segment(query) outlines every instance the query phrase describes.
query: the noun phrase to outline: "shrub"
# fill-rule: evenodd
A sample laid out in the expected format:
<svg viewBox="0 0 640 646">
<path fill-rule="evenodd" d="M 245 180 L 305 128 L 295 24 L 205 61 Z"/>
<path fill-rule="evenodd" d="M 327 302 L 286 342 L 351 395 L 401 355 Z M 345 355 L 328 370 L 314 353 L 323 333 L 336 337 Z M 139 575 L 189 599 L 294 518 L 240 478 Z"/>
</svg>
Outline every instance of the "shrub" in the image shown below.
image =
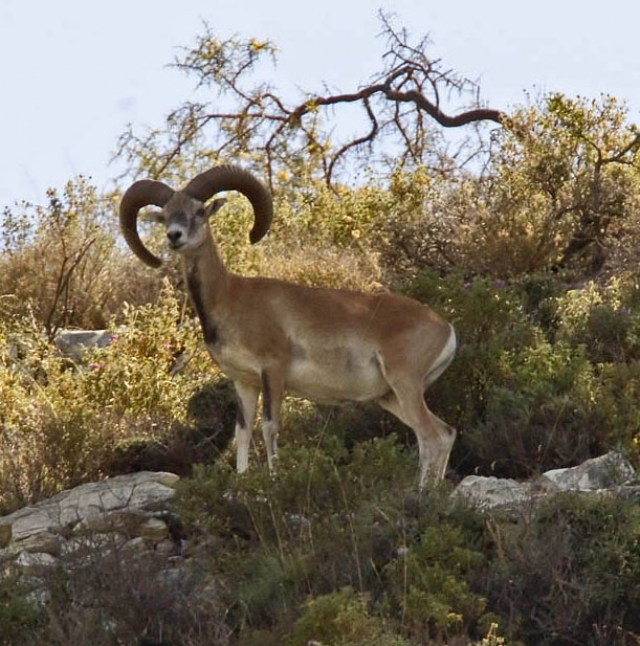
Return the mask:
<svg viewBox="0 0 640 646">
<path fill-rule="evenodd" d="M 4 575 L 0 581 L 0 645 L 5 646 L 20 646 L 32 643 L 42 621 L 42 614 L 36 606 L 34 598 L 30 598 L 28 585 L 22 582 L 15 577 Z"/>
<path fill-rule="evenodd" d="M 558 646 L 579 643 L 589 646 L 625 646 L 636 642 L 640 627 L 635 609 L 639 603 L 640 577 L 640 555 L 638 551 L 638 511 L 634 503 L 603 497 L 592 498 L 573 494 L 554 499 L 528 519 L 524 518 L 516 525 L 505 523 L 493 526 L 496 554 L 489 581 L 489 601 L 508 621 L 504 627 L 509 635 L 522 638 L 527 643 Z"/>
<path fill-rule="evenodd" d="M 408 637 L 419 640 L 427 635 L 436 642 L 446 641 L 457 635 L 472 634 L 486 611 L 486 600 L 472 591 L 469 584 L 475 574 L 483 565 L 483 556 L 468 543 L 468 538 L 461 530 L 442 520 L 438 525 L 429 527 L 415 540 L 409 541 L 398 549 L 396 557 L 382 570 L 386 581 L 385 594 L 387 603 Z"/>
<path fill-rule="evenodd" d="M 111 214 L 116 205 L 112 198 L 99 196 L 84 178 L 80 177 L 67 183 L 62 196 L 53 190 L 48 193 L 48 203 L 44 206 L 23 206 L 17 213 L 7 209 L 0 225 L 0 247 L 3 251 L 0 267 L 0 295 L 11 298 L 22 314 L 33 315 L 42 326 L 50 340 L 58 330 L 65 327 L 104 328 L 117 315 L 124 300 L 137 304 L 155 300 L 160 289 L 161 275 L 144 269 L 129 256 L 124 256 L 115 243 L 116 226 Z"/>
<path fill-rule="evenodd" d="M 464 282 L 460 276 L 441 277 L 424 271 L 404 291 L 434 306 L 456 325 L 460 343 L 459 355 L 427 394 L 427 400 L 435 403 L 436 412 L 461 431 L 452 456 L 452 466 L 465 472 L 476 470 L 511 477 L 527 477 L 547 469 L 574 464 L 614 447 L 622 448 L 633 455 L 637 452 L 637 352 L 638 327 L 634 306 L 637 289 L 634 282 L 613 283 L 609 290 L 592 285 L 580 293 L 566 292 L 555 278 L 540 276 L 513 284 L 480 279 Z"/>
<path fill-rule="evenodd" d="M 62 357 L 41 333 L 35 320 L 18 317 L 6 317 L 0 333 L 0 390 L 5 404 L 0 413 L 0 508 L 34 500 L 99 476 L 106 472 L 112 462 L 113 451 L 120 444 L 139 439 L 167 440 L 176 424 L 189 424 L 188 400 L 215 374 L 209 361 L 200 359 L 201 349 L 196 331 L 190 325 L 180 326 L 180 304 L 173 289 L 166 284 L 156 304 L 126 308 L 125 326 L 108 347 L 86 353 L 84 365 L 77 365 Z M 179 353 L 185 353 L 192 358 L 184 370 L 175 374 L 173 370 Z"/>
<path fill-rule="evenodd" d="M 114 644 L 187 644 L 194 646 L 227 646 L 231 643 L 231 633 L 224 620 L 227 609 L 218 597 L 215 584 L 206 580 L 198 570 L 184 563 L 174 568 L 167 568 L 164 557 L 152 553 L 138 554 L 114 546 L 108 550 L 103 549 L 81 558 L 67 557 L 67 569 L 52 574 L 47 581 L 51 597 L 44 612 L 45 618 L 39 630 L 37 643 L 56 645 L 73 644 L 77 646 L 110 646 Z"/>
<path fill-rule="evenodd" d="M 292 637 L 286 642 L 290 646 L 306 646 L 310 643 L 317 643 L 329 646 L 403 646 L 408 643 L 401 637 L 389 631 L 382 619 L 371 615 L 368 609 L 369 603 L 368 595 L 354 592 L 352 588 L 346 587 L 335 592 L 312 599 L 305 603 L 303 614 L 296 622 Z"/>
<path fill-rule="evenodd" d="M 638 309 L 638 293 L 640 289 L 634 277 L 612 279 L 603 285 L 591 282 L 584 285 L 581 289 L 569 291 L 557 299 L 558 338 L 566 340 L 575 346 L 584 345 L 590 359 L 594 364 L 627 363 L 640 360 L 640 313 Z"/>
<path fill-rule="evenodd" d="M 430 637 L 437 641 L 446 635 L 485 634 L 490 622 L 483 599 L 473 590 L 485 562 L 474 545 L 482 537 L 482 526 L 474 514 L 462 514 L 454 522 L 447 490 L 437 490 L 415 497 L 415 456 L 403 448 L 393 435 L 362 442 L 349 452 L 324 429 L 304 438 L 306 446 L 283 445 L 275 475 L 269 475 L 264 465 L 239 476 L 224 462 L 196 468 L 192 478 L 179 484 L 179 504 L 187 533 L 198 547 L 192 548 L 206 559 L 212 572 L 225 578 L 230 622 L 240 631 L 241 643 L 277 643 L 289 634 L 293 645 L 312 638 L 328 644 L 375 643 L 403 644 Z"/>
</svg>

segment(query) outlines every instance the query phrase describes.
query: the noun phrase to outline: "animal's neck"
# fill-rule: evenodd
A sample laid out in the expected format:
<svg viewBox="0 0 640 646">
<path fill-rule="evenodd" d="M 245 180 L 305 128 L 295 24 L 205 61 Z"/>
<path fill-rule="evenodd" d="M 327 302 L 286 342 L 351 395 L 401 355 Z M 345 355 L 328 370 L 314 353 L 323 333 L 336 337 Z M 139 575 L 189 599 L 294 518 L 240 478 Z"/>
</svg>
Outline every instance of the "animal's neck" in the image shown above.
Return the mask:
<svg viewBox="0 0 640 646">
<path fill-rule="evenodd" d="M 186 282 L 192 303 L 200 320 L 205 342 L 209 345 L 214 345 L 218 340 L 218 328 L 215 313 L 220 302 L 225 298 L 228 285 L 229 275 L 223 263 L 213 239 L 210 235 L 203 245 L 194 253 L 184 258 L 184 270 Z"/>
</svg>

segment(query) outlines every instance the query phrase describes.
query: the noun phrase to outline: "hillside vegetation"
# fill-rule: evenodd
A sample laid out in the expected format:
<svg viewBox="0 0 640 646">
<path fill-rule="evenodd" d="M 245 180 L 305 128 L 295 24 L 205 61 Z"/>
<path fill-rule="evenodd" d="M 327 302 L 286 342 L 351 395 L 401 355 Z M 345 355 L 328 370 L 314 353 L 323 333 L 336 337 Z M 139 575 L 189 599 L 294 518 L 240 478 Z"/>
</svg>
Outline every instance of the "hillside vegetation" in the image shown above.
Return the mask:
<svg viewBox="0 0 640 646">
<path fill-rule="evenodd" d="M 115 630 L 123 623 L 90 622 L 61 580 L 51 611 L 34 611 L 11 581 L 0 581 L 0 644 L 194 644 L 372 646 L 539 644 L 632 645 L 640 642 L 640 518 L 637 504 L 609 499 L 592 502 L 569 498 L 513 520 L 486 517 L 449 501 L 448 485 L 417 495 L 417 453 L 412 432 L 374 406 L 323 407 L 290 398 L 285 404 L 278 474 L 268 477 L 260 438 L 256 440 L 250 473 L 240 478 L 231 469 L 235 398 L 230 384 L 208 360 L 173 259 L 158 273 L 143 267 L 124 247 L 116 226 L 117 195 L 101 195 L 80 176 L 42 205 L 12 207 L 3 213 L 0 268 L 0 512 L 6 512 L 82 482 L 139 469 L 165 469 L 181 474 L 180 510 L 193 561 L 214 580 L 216 604 L 205 607 L 186 597 L 194 612 L 190 619 L 171 605 L 139 605 L 149 618 L 142 632 Z M 271 179 L 276 215 L 270 235 L 254 248 L 246 243 L 251 216 L 243 199 L 232 198 L 212 223 L 228 267 L 243 275 L 268 275 L 307 284 L 366 290 L 392 289 L 427 303 L 455 324 L 462 344 L 458 358 L 426 395 L 435 412 L 458 429 L 449 482 L 472 473 L 526 479 L 551 468 L 570 466 L 614 448 L 640 465 L 640 139 L 623 106 L 608 96 L 595 101 L 553 94 L 511 112 L 508 126 L 479 132 L 474 160 L 453 154 L 432 131 L 429 159 L 393 156 L 354 183 L 334 174 L 327 184 L 325 153 L 309 145 L 295 148 L 288 168 L 236 150 L 233 158 L 195 138 L 162 178 L 176 186 L 208 163 L 242 163 Z M 117 335 L 109 347 L 88 352 L 80 366 L 61 356 L 52 343 L 58 329 L 110 327 Z M 155 176 L 166 159 L 165 140 L 156 132 L 142 155 L 140 141 L 129 134 L 126 149 L 138 171 Z M 202 40 L 190 54 L 207 64 Z M 149 245 L 162 246 L 150 227 Z M 163 131 L 170 144 L 172 120 Z"/>
</svg>

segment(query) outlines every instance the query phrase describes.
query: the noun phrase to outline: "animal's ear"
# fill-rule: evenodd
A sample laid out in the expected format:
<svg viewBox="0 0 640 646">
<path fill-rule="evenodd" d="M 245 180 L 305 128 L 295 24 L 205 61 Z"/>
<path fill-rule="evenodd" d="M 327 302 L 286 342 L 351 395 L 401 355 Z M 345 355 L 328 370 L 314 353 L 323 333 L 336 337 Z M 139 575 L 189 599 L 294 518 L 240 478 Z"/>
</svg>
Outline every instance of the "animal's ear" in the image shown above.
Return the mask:
<svg viewBox="0 0 640 646">
<path fill-rule="evenodd" d="M 206 214 L 208 218 L 215 214 L 226 202 L 226 198 L 218 198 L 210 202 L 206 207 Z"/>
<path fill-rule="evenodd" d="M 164 224 L 166 219 L 165 214 L 163 210 L 156 210 L 152 211 L 149 211 L 142 214 L 141 219 L 147 222 L 157 223 Z"/>
</svg>

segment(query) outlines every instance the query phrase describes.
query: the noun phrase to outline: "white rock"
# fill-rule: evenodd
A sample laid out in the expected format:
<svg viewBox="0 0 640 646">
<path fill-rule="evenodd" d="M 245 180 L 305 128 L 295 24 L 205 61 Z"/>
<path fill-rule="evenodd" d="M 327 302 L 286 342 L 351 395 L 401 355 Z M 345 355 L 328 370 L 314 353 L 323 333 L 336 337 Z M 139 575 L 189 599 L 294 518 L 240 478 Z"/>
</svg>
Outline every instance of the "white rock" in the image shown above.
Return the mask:
<svg viewBox="0 0 640 646">
<path fill-rule="evenodd" d="M 611 488 L 633 480 L 636 476 L 635 470 L 622 454 L 618 452 L 611 452 L 589 460 L 575 467 L 551 470 L 544 473 L 540 479 L 541 483 L 549 483 L 559 491 L 590 491 Z"/>
<path fill-rule="evenodd" d="M 110 344 L 114 337 L 114 333 L 108 330 L 96 330 L 92 331 L 82 330 L 61 330 L 56 335 L 53 341 L 54 345 L 65 355 L 77 362 L 81 361 L 87 348 L 102 348 Z"/>
<path fill-rule="evenodd" d="M 142 537 L 137 537 L 128 541 L 124 544 L 122 548 L 124 552 L 131 554 L 136 554 L 148 551 L 147 550 L 147 544 L 146 540 Z"/>
<path fill-rule="evenodd" d="M 61 557 L 68 557 L 81 558 L 89 554 L 100 552 L 107 553 L 119 549 L 128 539 L 124 536 L 115 532 L 107 533 L 95 533 L 74 536 L 62 544 Z"/>
<path fill-rule="evenodd" d="M 167 538 L 169 534 L 169 530 L 167 524 L 160 519 L 154 518 L 148 518 L 136 529 L 140 536 L 156 543 L 161 541 Z"/>
<path fill-rule="evenodd" d="M 6 549 L 6 553 L 13 554 L 21 552 L 38 553 L 46 553 L 55 556 L 59 556 L 63 540 L 60 536 L 47 531 L 31 534 L 22 540 L 14 542 Z"/>
<path fill-rule="evenodd" d="M 534 492 L 531 483 L 522 483 L 514 480 L 479 476 L 466 476 L 459 484 L 454 491 L 453 495 L 467 500 L 474 505 L 489 509 L 504 506 L 512 506 L 516 504 L 521 504 L 532 499 Z"/>
<path fill-rule="evenodd" d="M 173 488 L 179 477 L 174 474 L 159 472 L 140 472 L 133 474 L 125 475 L 79 486 L 71 490 L 64 491 L 51 498 L 33 506 L 24 508 L 6 516 L 0 518 L 0 536 L 6 535 L 9 530 L 12 541 L 21 541 L 29 536 L 47 531 L 58 532 L 73 529 L 85 518 L 121 509 L 136 510 L 150 510 L 165 506 L 175 495 Z"/>
<path fill-rule="evenodd" d="M 137 509 L 123 509 L 113 511 L 90 514 L 74 527 L 74 533 L 105 533 L 114 532 L 132 535 L 138 533 L 139 528 L 145 523 L 148 517 L 145 513 Z"/>
<path fill-rule="evenodd" d="M 141 536 L 151 540 L 158 541 L 168 536 L 169 531 L 167 525 L 163 520 L 149 516 L 138 510 L 118 510 L 113 512 L 89 516 L 82 521 L 76 526 L 75 533 L 91 536 L 96 533 L 105 535 L 112 532 L 131 537 Z"/>
<path fill-rule="evenodd" d="M 14 562 L 15 567 L 23 574 L 27 575 L 36 576 L 46 574 L 59 564 L 59 560 L 47 553 L 37 553 L 21 552 Z"/>
</svg>

